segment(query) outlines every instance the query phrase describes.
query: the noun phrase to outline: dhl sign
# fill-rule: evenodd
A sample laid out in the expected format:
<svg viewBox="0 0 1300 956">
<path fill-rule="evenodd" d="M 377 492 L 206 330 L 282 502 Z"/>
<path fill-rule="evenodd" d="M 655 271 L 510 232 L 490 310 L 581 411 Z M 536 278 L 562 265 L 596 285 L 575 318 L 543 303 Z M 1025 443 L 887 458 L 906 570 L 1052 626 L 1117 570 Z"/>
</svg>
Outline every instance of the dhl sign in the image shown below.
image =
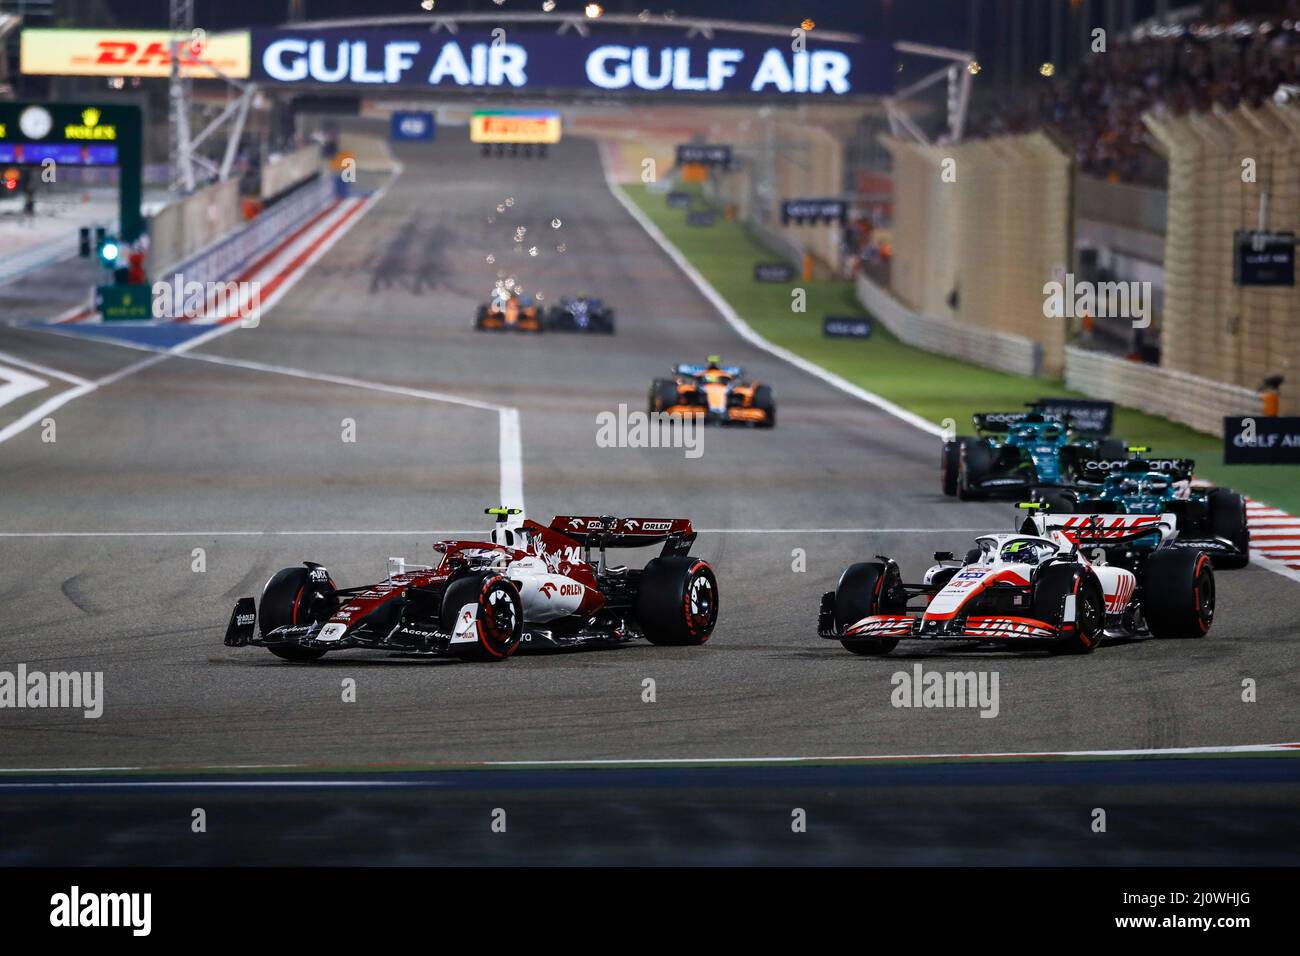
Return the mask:
<svg viewBox="0 0 1300 956">
<path fill-rule="evenodd" d="M 247 79 L 250 71 L 250 38 L 247 32 L 207 35 L 198 30 L 192 35 L 174 34 L 163 30 L 23 29 L 20 40 L 20 70 L 25 75 L 42 75 L 165 78 L 171 75 L 172 60 L 170 51 L 178 41 L 182 44 L 178 71 L 187 78 L 210 79 L 222 75 L 235 79 Z"/>
<path fill-rule="evenodd" d="M 561 121 L 559 112 L 532 110 L 480 110 L 471 115 L 470 136 L 472 142 L 492 144 L 553 144 L 561 141 Z"/>
</svg>

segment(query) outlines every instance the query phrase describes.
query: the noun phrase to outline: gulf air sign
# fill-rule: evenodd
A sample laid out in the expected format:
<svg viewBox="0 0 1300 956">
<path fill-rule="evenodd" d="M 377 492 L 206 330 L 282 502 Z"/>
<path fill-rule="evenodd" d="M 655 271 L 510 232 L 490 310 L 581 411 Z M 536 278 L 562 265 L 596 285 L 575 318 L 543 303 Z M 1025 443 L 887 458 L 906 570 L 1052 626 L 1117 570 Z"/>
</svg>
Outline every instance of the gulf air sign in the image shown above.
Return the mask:
<svg viewBox="0 0 1300 956">
<path fill-rule="evenodd" d="M 184 77 L 204 79 L 222 75 L 235 79 L 247 79 L 250 71 L 250 38 L 248 33 L 207 34 L 200 31 L 189 34 L 175 34 L 160 30 L 23 29 L 20 40 L 20 69 L 23 74 L 38 75 L 162 78 L 171 76 L 172 52 L 180 43 L 179 71 Z"/>
<path fill-rule="evenodd" d="M 261 82 L 312 86 L 410 88 L 446 90 L 573 91 L 713 97 L 838 97 L 891 92 L 893 56 L 884 42 L 820 42 L 810 35 L 804 50 L 793 51 L 789 39 L 753 37 L 646 37 L 510 32 L 504 41 L 494 41 L 493 36 L 462 31 L 454 35 L 398 31 L 284 28 L 252 31 L 252 76 Z"/>
</svg>

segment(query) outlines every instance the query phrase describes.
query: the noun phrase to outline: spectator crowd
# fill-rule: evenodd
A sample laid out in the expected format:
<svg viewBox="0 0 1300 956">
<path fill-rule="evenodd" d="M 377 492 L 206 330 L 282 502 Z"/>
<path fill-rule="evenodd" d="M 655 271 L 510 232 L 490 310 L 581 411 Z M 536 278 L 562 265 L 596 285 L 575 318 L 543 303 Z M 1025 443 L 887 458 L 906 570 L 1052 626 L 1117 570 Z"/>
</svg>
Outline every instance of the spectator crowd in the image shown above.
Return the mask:
<svg viewBox="0 0 1300 956">
<path fill-rule="evenodd" d="M 1050 127 L 1074 148 L 1082 172 L 1116 181 L 1158 183 L 1163 166 L 1150 148 L 1141 115 L 1147 112 L 1177 114 L 1246 105 L 1257 108 L 1300 82 L 1300 1 L 1286 0 L 1287 15 L 1264 21 L 1224 19 L 1142 29 L 1099 53 L 1089 53 L 1081 65 L 1069 74 L 1048 79 L 975 122 L 974 135 L 1001 135 Z M 1300 87 L 1290 94 L 1300 100 Z"/>
</svg>

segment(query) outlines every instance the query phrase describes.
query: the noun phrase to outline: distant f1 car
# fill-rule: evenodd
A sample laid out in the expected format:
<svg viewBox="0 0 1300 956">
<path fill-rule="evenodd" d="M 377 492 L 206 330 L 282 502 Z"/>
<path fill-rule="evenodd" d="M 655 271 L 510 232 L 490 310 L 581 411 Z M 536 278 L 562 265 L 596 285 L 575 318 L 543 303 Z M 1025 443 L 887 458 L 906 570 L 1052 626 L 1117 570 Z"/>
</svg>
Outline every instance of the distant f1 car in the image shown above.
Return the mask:
<svg viewBox="0 0 1300 956">
<path fill-rule="evenodd" d="M 515 293 L 504 299 L 496 299 L 489 303 L 479 306 L 475 319 L 474 328 L 479 331 L 510 331 L 540 333 L 544 330 L 542 316 L 536 303 Z"/>
<path fill-rule="evenodd" d="M 1055 513 L 1175 515 L 1179 534 L 1170 546 L 1202 550 L 1209 555 L 1216 569 L 1244 568 L 1249 562 L 1250 535 L 1244 497 L 1228 489 L 1202 486 L 1193 482 L 1195 462 L 1190 459 L 1165 459 L 1136 457 L 1150 449 L 1133 446 L 1130 458 L 1085 458 L 1078 463 L 1080 483 L 1071 487 L 1038 490 L 1033 497 Z"/>
<path fill-rule="evenodd" d="M 548 311 L 546 319 L 546 330 L 613 334 L 615 330 L 615 312 L 601 300 L 582 294 L 573 298 L 562 298 L 559 303 Z"/>
<path fill-rule="evenodd" d="M 768 428 L 776 425 L 776 406 L 770 385 L 743 380 L 743 369 L 736 366 L 721 366 L 719 356 L 709 356 L 706 365 L 680 364 L 674 368 L 674 378 L 654 379 L 649 394 L 649 411 L 681 416 L 701 416 L 706 423 L 729 424 L 745 424 Z"/>
<path fill-rule="evenodd" d="M 992 497 L 1024 499 L 1037 487 L 1070 484 L 1075 480 L 1080 457 L 1123 457 L 1126 445 L 1113 439 L 1083 436 L 1075 431 L 1067 421 L 1035 411 L 1022 412 L 978 413 L 972 417 L 977 436 L 962 436 L 943 443 L 941 455 L 941 484 L 944 495 L 956 495 L 963 500 L 982 500 Z"/>
<path fill-rule="evenodd" d="M 836 640 L 856 655 L 888 654 L 900 640 L 947 640 L 1041 649 L 1056 653 L 1090 653 L 1104 637 L 1202 638 L 1210 629 L 1215 611 L 1215 577 L 1206 552 L 1169 547 L 1177 532 L 1173 515 L 1078 516 L 1039 513 L 1025 521 L 1018 532 L 982 534 L 964 560 L 955 560 L 951 552 L 938 552 L 920 584 L 904 584 L 898 565 L 887 556 L 849 566 L 834 590 L 823 595 L 818 624 L 819 637 Z"/>
<path fill-rule="evenodd" d="M 225 636 L 226 647 L 261 646 L 292 662 L 312 662 L 331 650 L 360 648 L 491 661 L 506 660 L 522 645 L 530 649 L 616 644 L 642 637 L 657 645 L 699 645 L 708 640 L 718 620 L 718 582 L 708 563 L 688 553 L 697 535 L 688 519 L 557 516 L 548 527 L 520 517 L 519 509 L 491 508 L 497 520 L 489 542 L 457 540 L 435 542 L 433 548 L 441 557 L 436 565 L 408 565 L 403 558 L 390 558 L 387 576 L 376 585 L 340 589 L 326 568 L 312 562 L 278 571 L 264 586 L 259 607 L 251 596 L 238 600 Z M 661 545 L 661 553 L 639 570 L 608 564 L 605 549 Z M 591 548 L 600 550 L 593 563 Z"/>
</svg>

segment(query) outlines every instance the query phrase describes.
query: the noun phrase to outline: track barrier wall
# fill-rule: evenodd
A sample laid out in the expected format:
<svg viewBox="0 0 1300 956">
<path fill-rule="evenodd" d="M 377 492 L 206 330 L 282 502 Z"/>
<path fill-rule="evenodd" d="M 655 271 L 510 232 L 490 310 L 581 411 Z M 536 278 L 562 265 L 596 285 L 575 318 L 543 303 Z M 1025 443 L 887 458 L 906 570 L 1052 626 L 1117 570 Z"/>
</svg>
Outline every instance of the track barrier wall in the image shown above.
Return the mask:
<svg viewBox="0 0 1300 956">
<path fill-rule="evenodd" d="M 859 275 L 856 281 L 857 298 L 899 341 L 922 349 L 1017 375 L 1034 376 L 1040 373 L 1042 352 L 1040 344 L 1026 337 L 920 314 L 906 307 L 883 288 L 864 275 Z"/>
<path fill-rule="evenodd" d="M 309 145 L 280 156 L 264 165 L 261 173 L 260 198 L 265 201 L 273 199 L 317 174 L 322 169 L 322 162 L 319 146 Z"/>
<path fill-rule="evenodd" d="M 1161 368 L 1252 391 L 1268 376 L 1283 374 L 1280 414 L 1300 415 L 1300 287 L 1239 287 L 1233 282 L 1233 231 L 1258 228 L 1261 196 L 1267 195 L 1267 229 L 1296 231 L 1300 216 L 1300 106 L 1269 103 L 1257 110 L 1246 107 L 1178 117 L 1144 116 L 1145 123 L 1169 161 L 1168 233 L 1165 248 L 1165 287 Z M 1225 409 L 1224 414 L 1250 414 L 1249 410 L 1236 406 Z M 1250 162 L 1253 166 L 1254 182 L 1247 181 Z"/>
<path fill-rule="evenodd" d="M 1066 320 L 1044 318 L 1044 284 L 1064 272 L 1072 261 L 1072 166 L 1070 157 L 1046 134 L 1038 133 L 950 145 L 928 145 L 889 138 L 883 141 L 893 157 L 896 202 L 891 283 L 893 294 L 918 315 L 945 321 L 959 328 L 1009 335 L 1037 343 L 1041 351 L 1039 365 L 1043 374 L 1060 377 L 1065 367 Z M 946 353 L 987 365 L 986 336 L 975 335 L 968 338 L 970 354 Z"/>
<path fill-rule="evenodd" d="M 1164 367 L 1139 363 L 1099 352 L 1071 346 L 1066 348 L 1066 386 L 1083 394 L 1108 400 L 1181 423 L 1200 431 L 1222 437 L 1224 415 L 1262 415 L 1262 397 L 1253 390 L 1219 382 Z"/>
<path fill-rule="evenodd" d="M 193 256 L 232 233 L 242 221 L 239 202 L 239 183 L 234 178 L 205 187 L 160 209 L 148 221 L 148 231 L 150 246 L 145 267 L 150 275 L 173 269 L 175 265 Z"/>
<path fill-rule="evenodd" d="M 327 206 L 333 199 L 333 184 L 329 177 L 321 176 L 300 187 L 271 206 L 249 223 L 188 258 L 149 272 L 154 279 L 166 281 L 173 273 L 182 273 L 187 281 L 205 283 L 231 280 L 258 256 L 276 243 L 284 240 L 298 225 Z"/>
</svg>

